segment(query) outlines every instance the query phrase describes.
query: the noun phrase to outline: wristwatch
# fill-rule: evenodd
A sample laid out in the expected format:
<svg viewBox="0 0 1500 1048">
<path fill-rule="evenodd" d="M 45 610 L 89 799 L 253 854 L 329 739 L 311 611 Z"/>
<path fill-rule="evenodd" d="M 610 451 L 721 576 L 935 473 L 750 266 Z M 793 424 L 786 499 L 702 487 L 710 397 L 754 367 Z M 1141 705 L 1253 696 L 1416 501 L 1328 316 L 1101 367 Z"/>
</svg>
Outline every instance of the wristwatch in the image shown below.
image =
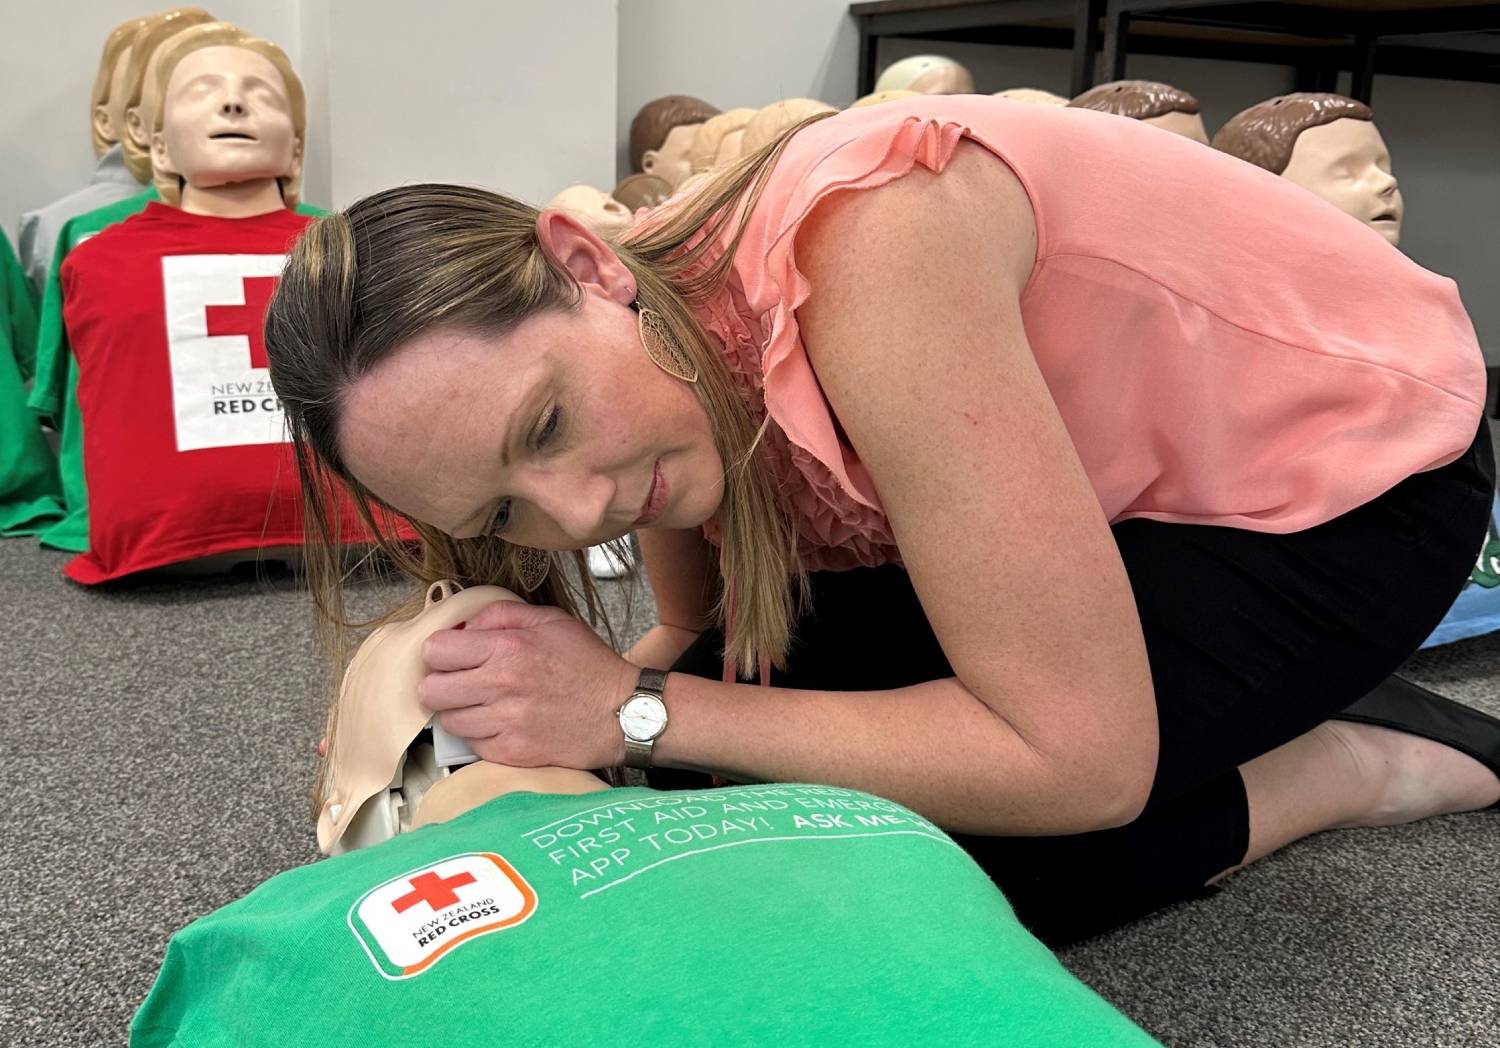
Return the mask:
<svg viewBox="0 0 1500 1048">
<path fill-rule="evenodd" d="M 624 702 L 617 713 L 625 739 L 625 764 L 630 768 L 651 769 L 654 744 L 667 727 L 668 717 L 662 694 L 667 673 L 661 670 L 648 668 L 641 671 L 635 691 Z"/>
</svg>

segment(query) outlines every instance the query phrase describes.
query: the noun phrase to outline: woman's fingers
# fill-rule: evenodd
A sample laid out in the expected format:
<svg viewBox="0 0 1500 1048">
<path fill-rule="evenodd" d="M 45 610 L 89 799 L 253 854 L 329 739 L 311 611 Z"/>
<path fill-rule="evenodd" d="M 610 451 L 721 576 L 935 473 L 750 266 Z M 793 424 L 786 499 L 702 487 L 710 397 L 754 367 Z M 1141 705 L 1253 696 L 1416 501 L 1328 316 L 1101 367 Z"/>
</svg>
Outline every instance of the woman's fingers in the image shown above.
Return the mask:
<svg viewBox="0 0 1500 1048">
<path fill-rule="evenodd" d="M 430 671 L 457 671 L 471 669 L 483 664 L 493 652 L 496 641 L 495 632 L 469 629 L 451 629 L 434 632 L 425 641 L 422 649 L 423 659 Z"/>
</svg>

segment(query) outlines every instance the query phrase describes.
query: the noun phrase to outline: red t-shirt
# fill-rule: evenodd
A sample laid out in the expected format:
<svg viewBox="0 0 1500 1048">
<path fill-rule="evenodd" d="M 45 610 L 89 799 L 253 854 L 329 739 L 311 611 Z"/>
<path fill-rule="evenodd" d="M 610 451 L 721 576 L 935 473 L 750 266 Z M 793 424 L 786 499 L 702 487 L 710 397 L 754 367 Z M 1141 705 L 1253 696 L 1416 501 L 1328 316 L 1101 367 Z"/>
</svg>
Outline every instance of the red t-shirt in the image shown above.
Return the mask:
<svg viewBox="0 0 1500 1048">
<path fill-rule="evenodd" d="M 100 233 L 71 251 L 61 269 L 65 324 L 78 368 L 77 400 L 83 422 L 85 471 L 89 494 L 89 550 L 66 565 L 65 575 L 91 585 L 149 568 L 236 550 L 301 543 L 300 488 L 279 404 L 270 384 L 262 333 L 264 314 L 288 249 L 310 220 L 288 209 L 240 220 L 200 216 L 154 201 L 141 213 Z"/>
</svg>

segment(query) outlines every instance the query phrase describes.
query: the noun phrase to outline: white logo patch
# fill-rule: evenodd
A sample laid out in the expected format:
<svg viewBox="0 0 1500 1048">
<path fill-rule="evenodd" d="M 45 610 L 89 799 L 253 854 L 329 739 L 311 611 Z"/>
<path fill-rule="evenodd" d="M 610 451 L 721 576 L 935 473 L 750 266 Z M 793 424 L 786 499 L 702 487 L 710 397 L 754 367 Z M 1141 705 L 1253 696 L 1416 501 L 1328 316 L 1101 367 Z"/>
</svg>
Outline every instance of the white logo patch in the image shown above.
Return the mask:
<svg viewBox="0 0 1500 1048">
<path fill-rule="evenodd" d="M 379 885 L 363 895 L 349 910 L 348 925 L 381 975 L 393 981 L 412 977 L 429 968 L 439 957 L 460 944 L 523 922 L 537 909 L 536 892 L 504 858 L 492 853 L 465 853 L 425 866 Z"/>
<path fill-rule="evenodd" d="M 166 330 L 172 376 L 177 451 L 279 443 L 286 439 L 282 409 L 270 385 L 262 333 L 265 310 L 284 262 L 285 255 L 187 255 L 162 258 Z"/>
</svg>

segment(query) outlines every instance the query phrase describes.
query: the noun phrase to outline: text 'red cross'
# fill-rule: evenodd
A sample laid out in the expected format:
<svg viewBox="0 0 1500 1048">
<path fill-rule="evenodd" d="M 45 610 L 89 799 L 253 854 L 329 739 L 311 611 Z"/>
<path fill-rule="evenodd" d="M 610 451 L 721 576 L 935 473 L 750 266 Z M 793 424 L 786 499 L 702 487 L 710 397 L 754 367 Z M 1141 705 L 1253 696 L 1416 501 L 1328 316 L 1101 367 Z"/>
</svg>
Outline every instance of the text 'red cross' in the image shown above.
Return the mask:
<svg viewBox="0 0 1500 1048">
<path fill-rule="evenodd" d="M 414 891 L 395 900 L 392 904 L 395 911 L 399 914 L 424 901 L 435 912 L 457 903 L 459 899 L 451 889 L 474 883 L 476 878 L 470 873 L 461 873 L 445 879 L 434 872 L 428 871 L 410 880 Z"/>
<path fill-rule="evenodd" d="M 264 318 L 278 278 L 273 276 L 242 277 L 245 305 L 211 305 L 206 307 L 207 323 L 207 334 L 211 336 L 230 335 L 245 335 L 249 338 L 251 368 L 268 368 L 268 359 L 264 342 Z"/>
</svg>

